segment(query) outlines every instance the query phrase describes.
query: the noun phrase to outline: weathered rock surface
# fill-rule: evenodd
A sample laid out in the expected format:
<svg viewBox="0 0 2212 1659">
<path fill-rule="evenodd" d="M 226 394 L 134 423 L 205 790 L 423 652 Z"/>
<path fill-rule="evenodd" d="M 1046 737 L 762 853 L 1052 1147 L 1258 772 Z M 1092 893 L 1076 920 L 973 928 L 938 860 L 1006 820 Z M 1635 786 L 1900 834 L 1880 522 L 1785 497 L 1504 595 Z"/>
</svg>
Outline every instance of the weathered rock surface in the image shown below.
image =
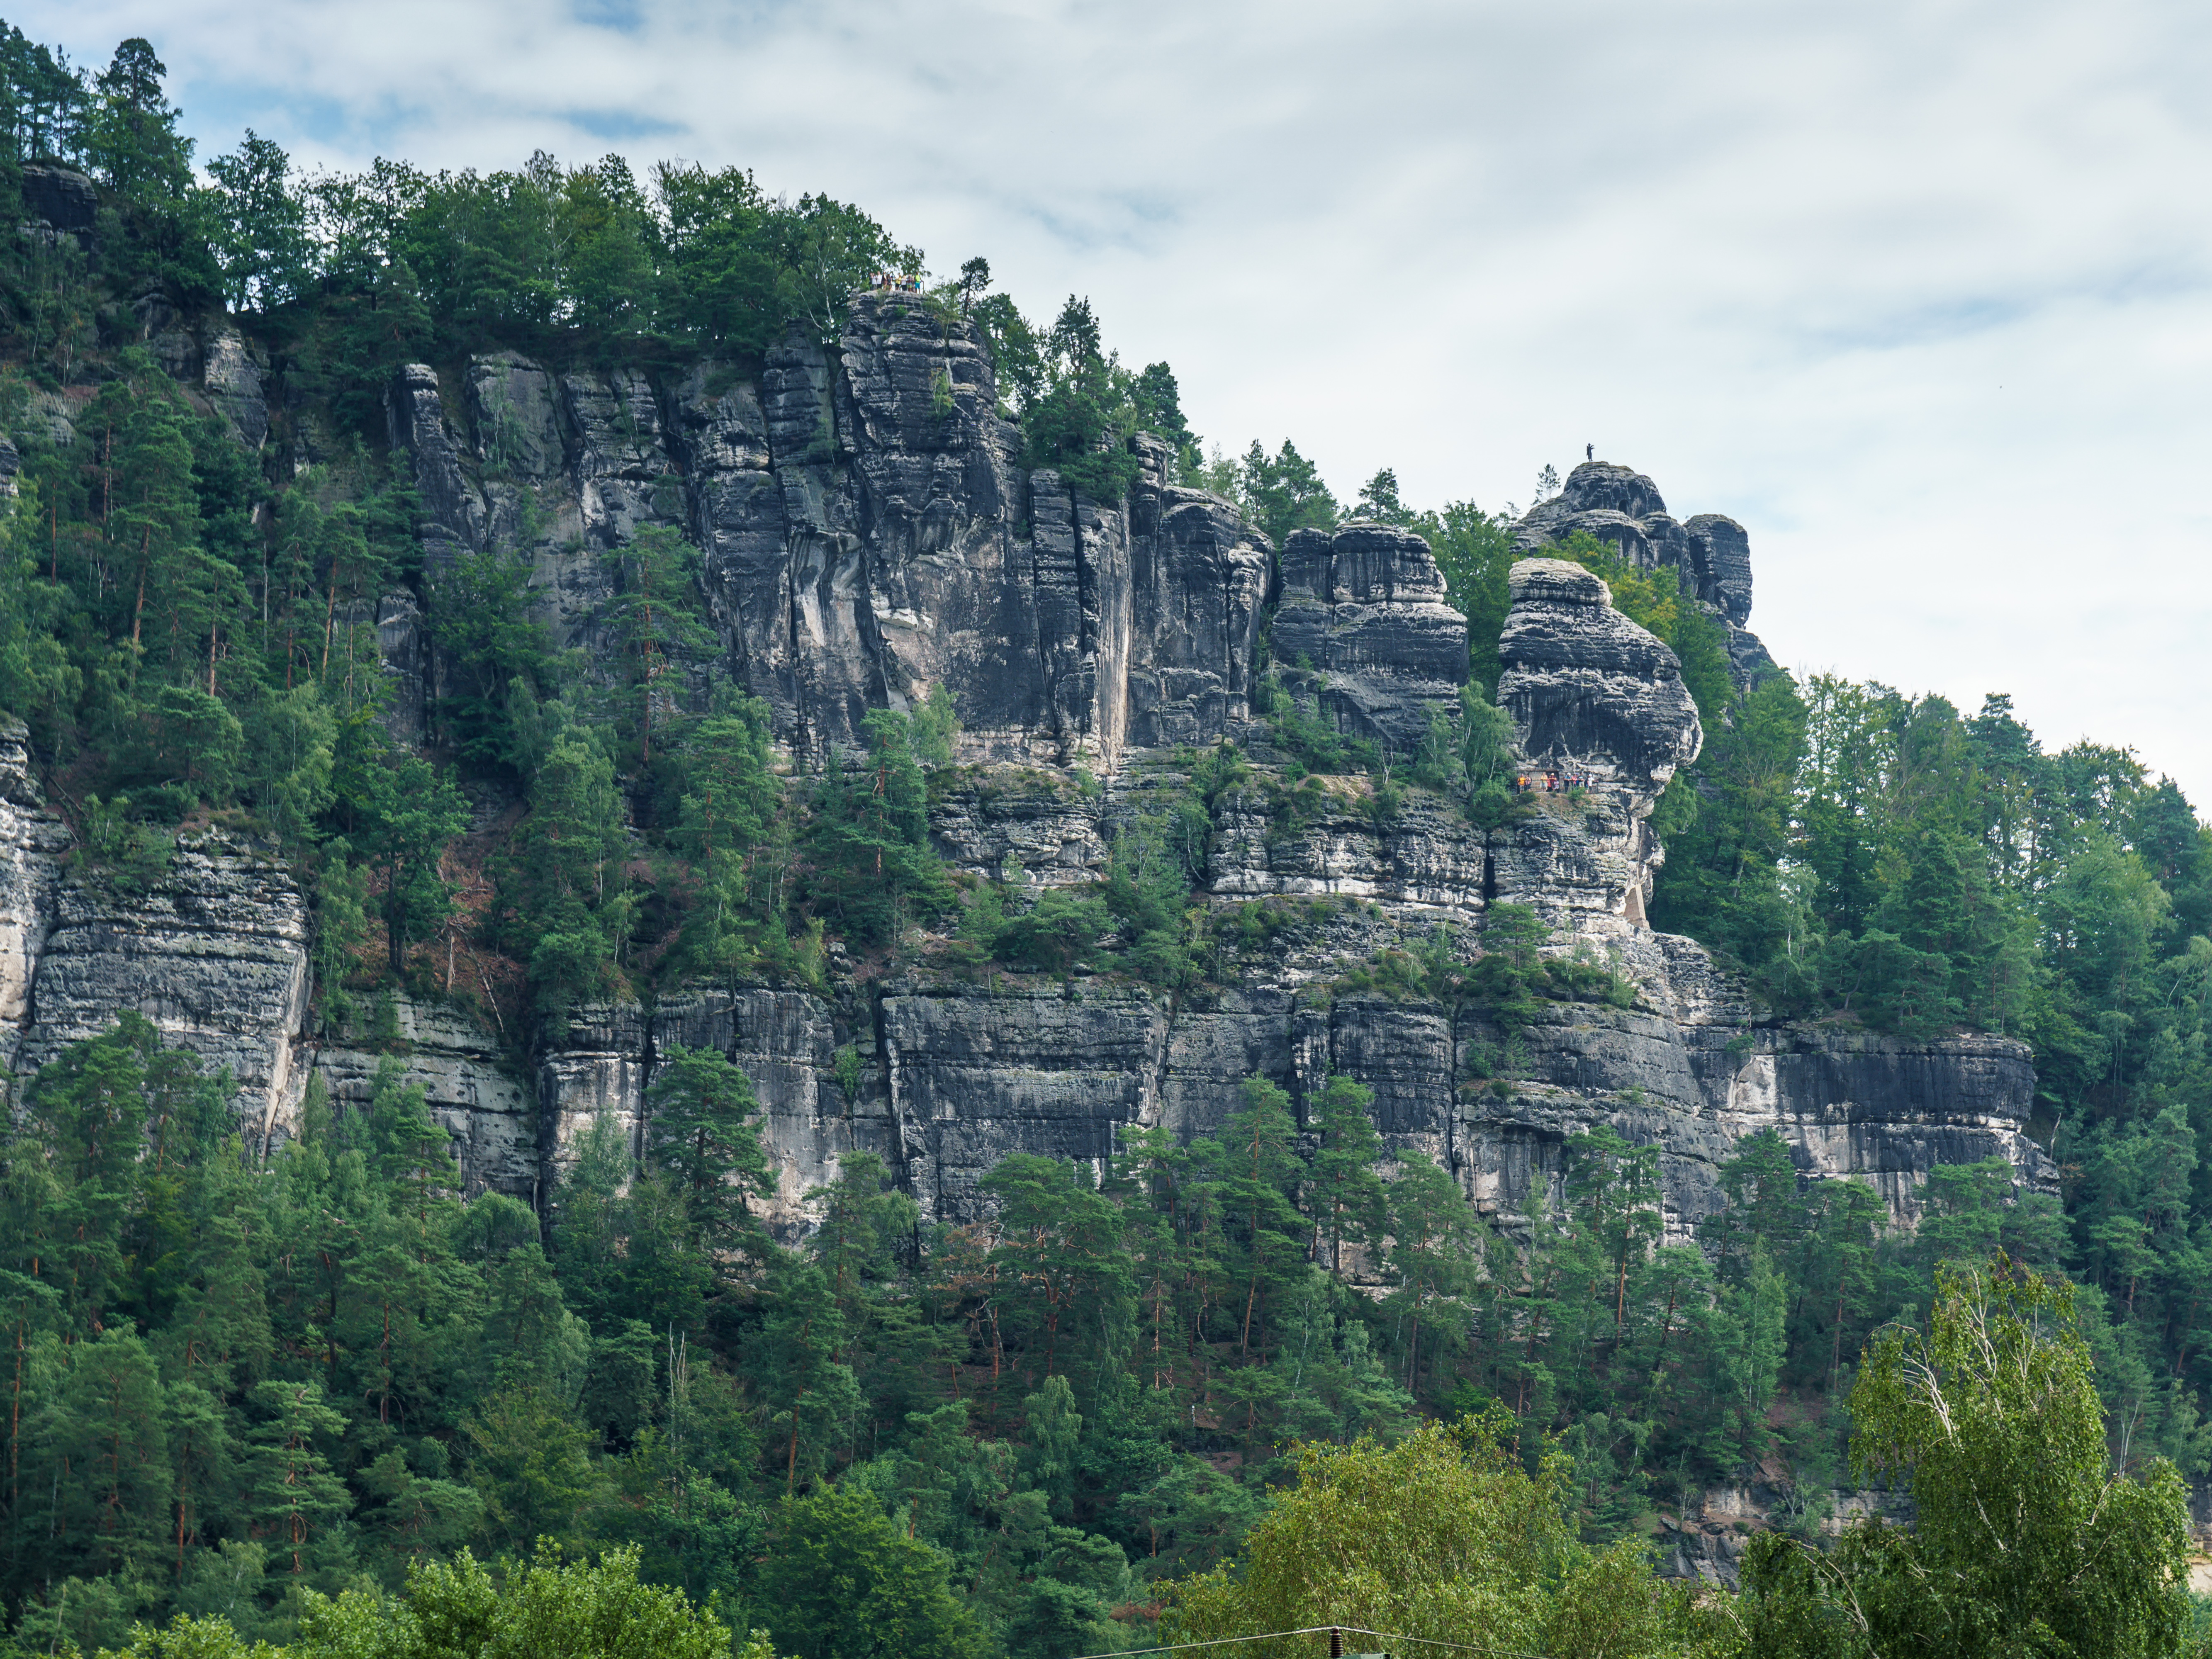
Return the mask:
<svg viewBox="0 0 2212 1659">
<path fill-rule="evenodd" d="M 226 325 L 212 331 L 206 339 L 201 355 L 201 381 L 208 402 L 224 420 L 242 447 L 257 452 L 267 439 L 270 422 L 259 368 L 238 328 Z"/>
<path fill-rule="evenodd" d="M 27 162 L 21 167 L 21 192 L 27 224 L 56 232 L 88 238 L 94 229 L 98 196 L 91 179 L 85 173 L 56 162 Z"/>
<path fill-rule="evenodd" d="M 306 1078 L 296 1036 L 304 1024 L 308 989 L 307 906 L 289 872 L 265 853 L 220 831 L 180 835 L 167 874 L 143 892 L 119 890 L 96 872 L 57 868 L 42 884 L 51 908 L 20 938 L 39 940 L 15 1036 L 15 1066 L 33 1072 L 68 1044 L 105 1030 L 127 1008 L 146 1016 L 168 1042 L 191 1050 L 211 1067 L 227 1067 L 234 1079 L 241 1127 L 257 1145 L 267 1145 L 294 1116 Z"/>
<path fill-rule="evenodd" d="M 1434 709 L 1452 701 L 1467 678 L 1468 630 L 1465 618 L 1446 602 L 1444 580 L 1425 542 L 1409 532 L 1380 525 L 1352 524 L 1330 535 L 1310 530 L 1292 532 L 1282 550 L 1282 598 L 1274 615 L 1273 647 L 1281 660 L 1322 672 L 1319 702 L 1340 729 L 1374 741 L 1388 750 L 1408 754 L 1419 747 Z"/>
<path fill-rule="evenodd" d="M 536 1113 L 520 1081 L 505 1068 L 497 1042 L 478 1022 L 455 1008 L 417 1002 L 401 993 L 392 998 L 391 1038 L 373 1049 L 333 1041 L 313 1051 L 312 1063 L 337 1109 L 367 1109 L 381 1066 L 396 1067 L 404 1085 L 421 1085 L 431 1115 L 450 1134 L 468 1196 L 489 1188 L 534 1202 L 539 1199 L 541 1170 Z"/>
<path fill-rule="evenodd" d="M 46 811 L 31 768 L 27 730 L 17 722 L 0 720 L 0 1040 L 10 1073 L 31 1012 L 31 989 L 54 917 L 59 860 L 71 842 L 60 819 Z"/>
<path fill-rule="evenodd" d="M 1536 769 L 1579 780 L 1591 800 L 1579 827 L 1551 812 L 1516 839 L 1515 893 L 1564 926 L 1563 911 L 1591 908 L 1572 902 L 1575 891 L 1598 884 L 1606 889 L 1602 913 L 1641 926 L 1654 872 L 1664 854 L 1649 829 L 1649 814 L 1676 769 L 1696 757 L 1703 738 L 1697 712 L 1671 649 L 1613 610 L 1604 582 L 1577 564 L 1540 558 L 1516 562 L 1510 575 L 1512 605 L 1501 635 L 1498 704 L 1514 719 L 1516 750 Z"/>
<path fill-rule="evenodd" d="M 1740 525 L 1719 514 L 1701 514 L 1680 523 L 1669 515 L 1652 480 L 1622 465 L 1591 461 L 1574 467 L 1559 495 L 1531 507 L 1514 528 L 1514 546 L 1524 556 L 1539 555 L 1580 532 L 1613 544 L 1626 561 L 1644 569 L 1665 568 L 1678 571 L 1686 593 L 1711 609 L 1729 630 L 1730 653 L 1739 681 L 1751 680 L 1774 666 L 1764 647 L 1747 627 L 1752 607 L 1752 574 L 1747 537 Z"/>
<path fill-rule="evenodd" d="M 732 680 L 768 702 L 778 740 L 805 764 L 835 763 L 872 708 L 911 708 L 942 687 L 961 716 L 960 767 L 934 785 L 932 830 L 962 878 L 1006 883 L 1010 897 L 1099 879 L 1117 833 L 1183 789 L 1172 749 L 1234 738 L 1255 771 L 1216 801 L 1201 895 L 1216 954 L 1207 986 L 1175 994 L 1079 965 L 1066 977 L 931 969 L 927 954 L 836 976 L 834 995 L 745 984 L 666 991 L 657 1004 L 577 1008 L 533 1042 L 526 1079 L 497 1040 L 455 1011 L 399 1002 L 380 1043 L 316 1042 L 306 983 L 307 907 L 289 876 L 252 847 L 214 834 L 192 837 L 153 891 L 125 903 L 63 860 L 67 829 L 40 807 L 22 753 L 0 738 L 0 1031 L 19 1073 L 131 1006 L 239 1077 L 241 1117 L 265 1144 L 289 1131 L 311 1070 L 343 1108 L 364 1101 L 387 1059 L 422 1085 L 470 1183 L 553 1203 L 579 1134 L 602 1116 L 636 1143 L 655 1070 L 678 1043 L 732 1054 L 757 1083 L 779 1181 L 767 1213 L 787 1236 L 809 1224 L 809 1193 L 854 1151 L 883 1156 L 933 1218 L 977 1217 L 990 1167 L 1013 1151 L 1101 1162 L 1144 1125 L 1191 1137 L 1218 1129 L 1255 1071 L 1279 1079 L 1301 1107 L 1333 1071 L 1366 1081 L 1388 1145 L 1437 1157 L 1503 1225 L 1558 1183 L 1567 1138 L 1601 1121 L 1661 1151 L 1669 1231 L 1683 1237 L 1719 1202 L 1715 1170 L 1742 1134 L 1778 1127 L 1809 1178 L 1863 1174 L 1908 1220 L 1930 1166 L 1996 1154 L 2041 1186 L 2051 1167 L 2024 1131 L 2033 1079 L 2022 1044 L 1976 1035 L 1912 1044 L 1851 1029 L 1763 1024 L 1699 947 L 1644 923 L 1659 860 L 1651 806 L 1702 735 L 1673 653 L 1615 611 L 1602 581 L 1544 552 L 1579 530 L 1609 539 L 1638 567 L 1680 571 L 1686 595 L 1727 623 L 1740 677 L 1760 672 L 1746 536 L 1727 518 L 1673 519 L 1648 477 L 1593 463 L 1522 520 L 1499 694 L 1527 767 L 1576 782 L 1492 830 L 1420 788 L 1383 799 L 1367 777 L 1290 780 L 1259 708 L 1263 659 L 1338 729 L 1404 755 L 1465 681 L 1468 633 L 1422 541 L 1380 524 L 1296 534 L 1279 556 L 1225 501 L 1175 484 L 1163 446 L 1133 440 L 1130 488 L 1098 501 L 1052 471 L 1024 471 L 978 333 L 896 296 L 866 295 L 835 347 L 795 337 L 769 351 L 757 380 L 709 361 L 666 373 L 618 364 L 562 372 L 509 352 L 398 374 L 386 399 L 391 441 L 412 465 L 432 585 L 465 552 L 517 561 L 556 642 L 604 662 L 623 562 L 605 556 L 659 525 L 696 541 L 717 645 L 673 696 Z M 1401 951 L 1472 957 L 1496 903 L 1534 908 L 1559 952 L 1583 952 L 1635 986 L 1633 1006 L 1556 1003 L 1516 1034 L 1471 1011 L 1348 988 L 1347 970 Z M 436 638 L 405 594 L 358 606 L 394 682 L 389 729 L 412 743 L 459 671 Z M 148 314 L 246 441 L 254 441 L 255 358 L 237 335 Z"/>
<path fill-rule="evenodd" d="M 497 549 L 530 558 L 542 616 L 571 644 L 592 644 L 595 618 L 614 591 L 599 555 L 653 522 L 680 526 L 702 550 L 705 586 L 731 672 L 770 706 L 779 737 L 805 753 L 853 747 L 868 708 L 917 705 L 941 684 L 952 694 L 971 757 L 1110 764 L 1127 748 L 1212 741 L 1247 716 L 1273 565 L 1270 549 L 1224 502 L 1166 483 L 1164 449 L 1139 439 L 1137 483 L 1123 502 L 1095 503 L 1050 471 L 1020 472 L 1018 433 L 998 416 L 994 379 L 978 334 L 890 297 L 862 297 L 835 353 L 796 338 L 771 350 L 757 386 L 706 362 L 664 382 L 632 369 L 554 378 L 513 353 L 477 358 L 468 368 L 463 423 L 428 365 L 403 368 L 387 396 L 391 441 L 410 457 L 425 512 L 426 557 Z M 1454 623 L 1425 549 L 1395 607 L 1439 635 L 1431 654 L 1442 663 Z"/>
</svg>

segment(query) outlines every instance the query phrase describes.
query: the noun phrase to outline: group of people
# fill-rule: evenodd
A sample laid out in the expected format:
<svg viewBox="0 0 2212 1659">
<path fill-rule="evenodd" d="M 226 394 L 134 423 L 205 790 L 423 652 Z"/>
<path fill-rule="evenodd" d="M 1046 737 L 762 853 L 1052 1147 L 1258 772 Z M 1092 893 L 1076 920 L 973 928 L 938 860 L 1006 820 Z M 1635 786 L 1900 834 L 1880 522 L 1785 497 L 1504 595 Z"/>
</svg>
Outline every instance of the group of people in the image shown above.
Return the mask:
<svg viewBox="0 0 2212 1659">
<path fill-rule="evenodd" d="M 920 293 L 923 286 L 920 276 L 896 276 L 887 271 L 878 271 L 872 275 L 868 286 L 873 289 L 884 292 L 901 291 Z"/>
<path fill-rule="evenodd" d="M 1586 786 L 1589 780 L 1578 771 L 1571 769 L 1565 771 L 1556 770 L 1518 775 L 1516 778 L 1516 790 L 1524 793 L 1540 790 L 1547 793 L 1559 793 Z"/>
</svg>

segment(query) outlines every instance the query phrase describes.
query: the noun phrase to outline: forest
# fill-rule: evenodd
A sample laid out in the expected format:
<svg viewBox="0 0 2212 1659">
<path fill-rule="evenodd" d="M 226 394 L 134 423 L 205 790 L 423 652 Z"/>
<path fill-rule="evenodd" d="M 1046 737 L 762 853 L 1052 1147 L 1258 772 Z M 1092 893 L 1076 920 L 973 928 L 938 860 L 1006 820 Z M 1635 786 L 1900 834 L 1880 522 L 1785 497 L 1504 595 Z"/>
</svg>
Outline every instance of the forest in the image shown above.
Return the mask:
<svg viewBox="0 0 2212 1659">
<path fill-rule="evenodd" d="M 1817 1551 L 1833 1488 L 1914 1465 L 1899 1322 L 1944 1342 L 1979 1318 L 2057 1376 L 2079 1482 L 2117 1481 L 2103 1525 L 2172 1569 L 2179 1484 L 2210 1475 L 2212 844 L 2191 802 L 2122 746 L 2045 750 L 1997 693 L 1977 708 L 1826 676 L 1735 683 L 1719 628 L 1673 580 L 1584 540 L 1567 548 L 1680 658 L 1707 738 L 1657 808 L 1668 856 L 1651 921 L 1713 949 L 1772 1014 L 1920 1036 L 1966 1027 L 2030 1043 L 2059 1193 L 2021 1194 L 2003 1162 L 1937 1168 L 1911 1232 L 1860 1182 L 1801 1183 L 1778 1136 L 1747 1139 L 1723 1170 L 1729 1206 L 1692 1244 L 1663 1239 L 1655 1152 L 1600 1127 L 1571 1142 L 1564 1201 L 1492 1225 L 1440 1167 L 1383 1152 L 1360 1083 L 1336 1077 L 1302 1120 L 1263 1076 L 1218 1137 L 1129 1136 L 1103 1181 L 1063 1161 L 1012 1156 L 989 1175 L 990 1223 L 927 1225 L 880 1162 L 848 1156 L 803 1242 L 771 1237 L 754 1085 L 719 1053 L 665 1054 L 641 1156 L 602 1125 L 545 1214 L 498 1192 L 465 1197 L 448 1140 L 392 1059 L 362 1111 L 310 1088 L 301 1135 L 265 1158 L 241 1141 L 228 1085 L 132 1013 L 18 1085 L 0 1161 L 0 1303 L 10 1355 L 0 1596 L 15 1651 L 141 1650 L 225 1653 L 213 1632 L 335 1653 L 543 1645 L 568 1607 L 630 1623 L 638 1650 L 1073 1659 L 1321 1607 L 1263 1570 L 1331 1483 L 1377 1480 L 1534 1516 L 1529 1574 L 1562 1598 L 1499 1623 L 1553 1652 L 1903 1652 L 1838 1625 L 1848 1588 L 1957 1539 L 1931 1484 L 1920 1538 Z M 945 276 L 857 207 L 691 164 L 528 161 L 511 172 L 301 173 L 266 139 L 198 160 L 146 40 L 89 71 L 7 27 L 0 53 L 0 219 L 21 222 L 27 178 L 62 163 L 97 183 L 94 235 L 22 234 L 0 251 L 0 418 L 21 463 L 0 528 L 0 712 L 21 721 L 86 878 L 143 893 L 195 825 L 258 837 L 312 891 L 317 1021 L 374 1043 L 397 987 L 496 1014 L 515 1060 L 576 1002 L 708 980 L 823 987 L 830 944 L 896 953 L 919 927 L 939 966 L 1094 964 L 1160 987 L 1218 982 L 1272 912 L 1206 905 L 1204 853 L 1221 799 L 1251 774 L 1231 744 L 1176 756 L 1169 808 L 1123 832 L 1103 882 L 1029 902 L 953 881 L 928 836 L 957 721 L 948 702 L 868 716 L 866 754 L 809 772 L 778 756 L 765 707 L 702 670 L 688 707 L 655 690 L 714 655 L 693 547 L 659 530 L 619 550 L 617 659 L 557 652 L 531 620 L 525 571 L 493 554 L 425 568 L 413 486 L 386 447 L 383 390 L 398 365 L 507 346 L 557 362 L 750 362 L 793 329 L 835 335 L 847 296 L 878 270 L 924 277 L 927 302 L 978 324 L 1026 459 L 1103 497 L 1127 488 L 1140 429 L 1268 535 L 1376 519 L 1426 538 L 1471 628 L 1471 686 L 1415 756 L 1380 755 L 1272 693 L 1274 740 L 1300 773 L 1374 772 L 1377 811 L 1419 789 L 1486 825 L 1519 812 L 1496 691 L 1512 514 L 1404 503 L 1388 470 L 1341 503 L 1291 441 L 1230 454 L 1190 431 L 1170 365 L 1124 366 L 1083 299 L 1033 321 L 972 258 Z M 1751 1465 L 1780 1469 L 1792 1502 L 1726 1630 L 1684 1602 L 1623 1650 L 1573 1635 L 1570 1585 L 1654 1607 L 1645 1553 L 1665 1514 Z M 198 412 L 139 338 L 145 302 L 238 314 L 318 413 L 320 459 L 295 474 Z M 1546 956 L 1534 915 L 1504 905 L 1472 969 L 1439 951 L 1346 965 L 1347 988 L 1499 1011 L 1627 994 L 1607 973 Z M 466 672 L 417 750 L 388 736 L 373 603 L 406 588 Z M 2093 1626 L 2041 1651 L 2171 1652 L 2189 1615 L 2172 1587 Z M 471 778 L 495 778 L 528 809 L 468 889 L 454 876 Z M 57 446 L 40 399 L 90 384 L 74 445 Z M 1962 1612 L 1932 1652 L 2014 1652 Z M 1466 1630 L 1468 1607 L 1390 1607 L 1399 1630 Z"/>
</svg>

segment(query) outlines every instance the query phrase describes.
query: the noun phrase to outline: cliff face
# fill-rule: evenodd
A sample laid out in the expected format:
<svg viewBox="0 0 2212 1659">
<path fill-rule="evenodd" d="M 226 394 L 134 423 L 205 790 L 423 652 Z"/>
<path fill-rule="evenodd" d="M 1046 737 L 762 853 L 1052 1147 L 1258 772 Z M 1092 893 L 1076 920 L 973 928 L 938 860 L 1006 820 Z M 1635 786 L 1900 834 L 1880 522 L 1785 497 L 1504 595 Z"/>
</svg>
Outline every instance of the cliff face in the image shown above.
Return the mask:
<svg viewBox="0 0 2212 1659">
<path fill-rule="evenodd" d="M 1424 543 L 1382 525 L 1294 535 L 1279 555 L 1224 501 L 1167 483 L 1164 453 L 1137 440 L 1138 481 L 1121 501 L 1095 503 L 1051 471 L 1024 472 L 981 345 L 962 325 L 870 295 L 835 350 L 790 343 L 750 381 L 711 362 L 664 379 L 627 368 L 568 375 L 503 353 L 447 376 L 412 366 L 391 387 L 390 433 L 416 471 L 431 580 L 463 555 L 499 550 L 527 558 L 541 617 L 562 645 L 603 652 L 615 573 L 600 555 L 660 523 L 696 540 L 721 652 L 709 671 L 767 700 L 781 743 L 814 765 L 854 743 L 867 708 L 914 707 L 942 685 L 962 718 L 961 768 L 938 789 L 932 830 L 957 869 L 1033 888 L 1096 880 L 1116 830 L 1180 785 L 1174 746 L 1235 739 L 1255 776 L 1218 803 L 1202 899 L 1224 923 L 1252 918 L 1206 989 L 1175 995 L 1111 975 L 951 976 L 909 961 L 821 996 L 776 987 L 690 987 L 640 1006 L 580 1008 L 517 1076 L 498 1037 L 452 1011 L 401 1003 L 374 1049 L 325 1040 L 313 1028 L 303 899 L 283 868 L 235 836 L 187 836 L 170 871 L 143 897 L 121 898 L 70 854 L 68 829 L 40 805 L 20 741 L 0 737 L 0 1039 L 19 1074 L 129 1006 L 236 1077 L 240 1118 L 262 1143 L 289 1132 L 313 1070 L 341 1103 L 365 1100 L 380 1060 L 395 1055 L 453 1134 L 470 1184 L 555 1203 L 565 1149 L 601 1113 L 635 1133 L 657 1058 L 673 1042 L 731 1053 L 757 1082 L 779 1178 L 774 1219 L 793 1231 L 845 1152 L 881 1153 L 933 1217 L 976 1215 L 981 1176 L 1018 1150 L 1103 1163 L 1132 1127 L 1206 1133 L 1227 1119 L 1247 1074 L 1277 1078 L 1302 1105 L 1332 1071 L 1365 1081 L 1386 1142 L 1439 1158 L 1483 1209 L 1510 1215 L 1559 1178 L 1565 1137 L 1601 1121 L 1662 1150 L 1669 1225 L 1680 1235 L 1719 1203 L 1714 1170 L 1743 1133 L 1778 1127 L 1809 1176 L 1869 1175 L 1905 1217 L 1934 1164 L 2001 1154 L 2038 1185 L 2050 1167 L 2024 1132 L 2033 1077 L 2022 1044 L 1971 1035 L 1915 1045 L 1855 1030 L 1762 1025 L 1695 943 L 1650 932 L 1644 911 L 1661 859 L 1649 814 L 1702 735 L 1671 652 L 1613 610 L 1605 585 L 1578 566 L 1536 556 L 1516 567 L 1499 696 L 1531 769 L 1572 772 L 1583 792 L 1540 794 L 1535 815 L 1489 831 L 1419 789 L 1383 810 L 1364 777 L 1288 788 L 1255 703 L 1267 655 L 1339 729 L 1406 751 L 1465 678 L 1466 631 Z M 1591 952 L 1636 983 L 1633 1007 L 1553 1003 L 1518 1034 L 1474 1011 L 1342 989 L 1346 966 L 1414 944 L 1470 956 L 1495 903 L 1534 907 L 1559 952 Z M 1730 625 L 1740 672 L 1756 670 L 1747 542 L 1729 520 L 1674 520 L 1640 474 L 1589 465 L 1516 531 L 1532 553 L 1588 528 L 1644 565 L 1675 567 Z M 394 593 L 374 608 L 401 738 L 420 738 L 429 698 L 465 688 L 412 597 Z M 864 1062 L 849 1093 L 833 1057 L 849 1042 Z"/>
<path fill-rule="evenodd" d="M 1216 498 L 1164 483 L 1164 451 L 1139 441 L 1139 478 L 1125 501 L 1103 507 L 1070 490 L 1054 472 L 1018 468 L 1018 434 L 999 416 L 990 369 L 975 337 L 890 298 L 863 297 L 836 352 L 796 340 L 772 353 L 757 385 L 709 362 L 662 386 L 632 371 L 555 376 L 507 354 L 472 362 L 463 386 L 445 388 L 424 365 L 404 370 L 390 396 L 392 440 L 414 459 L 432 567 L 459 552 L 507 547 L 530 556 L 546 616 L 568 645 L 603 645 L 595 623 L 612 586 L 599 556 L 654 522 L 684 529 L 702 548 L 705 585 L 733 676 L 773 708 L 779 736 L 805 754 L 854 744 L 867 708 L 911 707 L 943 684 L 956 698 L 969 757 L 1115 765 L 1126 748 L 1212 741 L 1247 716 L 1273 561 L 1266 542 Z"/>
</svg>

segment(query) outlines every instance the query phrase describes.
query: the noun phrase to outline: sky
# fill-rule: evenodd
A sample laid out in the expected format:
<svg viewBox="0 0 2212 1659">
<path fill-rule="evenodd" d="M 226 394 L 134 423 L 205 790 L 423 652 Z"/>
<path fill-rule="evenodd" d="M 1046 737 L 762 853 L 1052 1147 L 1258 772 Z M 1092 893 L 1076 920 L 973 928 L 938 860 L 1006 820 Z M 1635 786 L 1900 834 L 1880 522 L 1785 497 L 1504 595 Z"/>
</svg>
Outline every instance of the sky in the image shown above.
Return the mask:
<svg viewBox="0 0 2212 1659">
<path fill-rule="evenodd" d="M 2081 738 L 2129 746 L 2212 810 L 2212 724 L 2202 716 L 2212 599 L 2212 6 L 2139 0 L 1808 3 L 1784 0 L 1319 4 L 1238 0 L 575 0 L 526 7 L 471 0 L 40 0 L 9 21 L 94 65 L 133 33 L 153 41 L 204 157 L 254 129 L 309 165 L 513 166 L 540 147 L 572 163 L 609 152 L 746 166 L 770 191 L 824 191 L 863 207 L 946 274 L 975 253 L 1033 317 L 1085 295 L 1126 361 L 1172 364 L 1192 425 L 1230 449 L 1291 439 L 1346 499 L 1387 465 L 1411 504 L 1528 505 L 1539 470 L 1596 454 L 1650 474 L 1675 514 L 1728 514 L 1751 536 L 1756 629 L 1784 665 L 1946 695 L 1968 712 L 2002 690 L 2052 750 Z"/>
</svg>

